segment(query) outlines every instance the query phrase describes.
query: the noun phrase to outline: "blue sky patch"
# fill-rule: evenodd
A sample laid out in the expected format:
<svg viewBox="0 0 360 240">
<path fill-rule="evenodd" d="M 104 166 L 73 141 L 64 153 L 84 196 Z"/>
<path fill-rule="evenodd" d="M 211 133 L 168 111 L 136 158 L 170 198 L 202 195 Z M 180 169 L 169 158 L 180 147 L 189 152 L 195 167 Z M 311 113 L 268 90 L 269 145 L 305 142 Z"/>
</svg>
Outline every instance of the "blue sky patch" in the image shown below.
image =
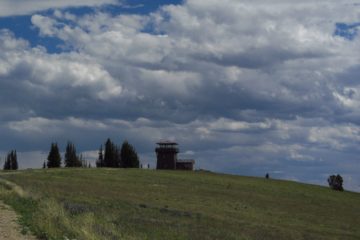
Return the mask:
<svg viewBox="0 0 360 240">
<path fill-rule="evenodd" d="M 109 5 L 105 7 L 109 10 L 109 11 L 115 15 L 122 13 L 135 14 L 148 14 L 155 11 L 160 7 L 166 5 L 172 5 L 170 4 L 177 5 L 181 4 L 184 2 L 181 0 L 154 0 L 150 1 L 142 0 L 130 0 L 132 1 L 128 1 L 123 5 L 119 6 Z"/>
<path fill-rule="evenodd" d="M 360 23 L 353 23 L 349 24 L 345 23 L 336 23 L 336 28 L 334 34 L 335 36 L 339 36 L 351 41 L 352 40 L 357 37 L 358 33 L 358 28 L 360 25 Z"/>
<path fill-rule="evenodd" d="M 39 30 L 32 25 L 31 20 L 31 16 L 16 16 L 14 17 L 6 17 L 0 18 L 0 29 L 7 29 L 14 33 L 17 38 L 21 38 L 26 40 L 30 43 L 31 47 L 36 47 L 34 46 L 40 45 L 46 48 L 49 53 L 58 53 L 64 50 L 58 47 L 64 44 L 64 42 L 58 38 L 39 36 Z"/>
</svg>

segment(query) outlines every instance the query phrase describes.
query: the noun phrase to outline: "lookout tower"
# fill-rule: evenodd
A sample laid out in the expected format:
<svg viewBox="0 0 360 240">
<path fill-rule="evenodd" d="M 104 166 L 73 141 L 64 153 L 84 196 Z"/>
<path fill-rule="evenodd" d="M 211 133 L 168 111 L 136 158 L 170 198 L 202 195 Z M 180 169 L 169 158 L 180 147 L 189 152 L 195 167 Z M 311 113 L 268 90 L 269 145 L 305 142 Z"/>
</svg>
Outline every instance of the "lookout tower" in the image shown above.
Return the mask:
<svg viewBox="0 0 360 240">
<path fill-rule="evenodd" d="M 179 151 L 177 147 L 178 144 L 174 142 L 168 141 L 161 141 L 156 144 L 159 146 L 155 149 L 157 157 L 157 169 L 176 169 L 177 155 Z"/>
<path fill-rule="evenodd" d="M 193 170 L 195 162 L 195 161 L 191 159 L 189 160 L 178 160 L 177 157 L 178 151 L 179 153 L 178 145 L 176 142 L 168 141 L 161 141 L 156 144 L 159 146 L 155 149 L 157 157 L 157 169 L 180 170 Z"/>
</svg>

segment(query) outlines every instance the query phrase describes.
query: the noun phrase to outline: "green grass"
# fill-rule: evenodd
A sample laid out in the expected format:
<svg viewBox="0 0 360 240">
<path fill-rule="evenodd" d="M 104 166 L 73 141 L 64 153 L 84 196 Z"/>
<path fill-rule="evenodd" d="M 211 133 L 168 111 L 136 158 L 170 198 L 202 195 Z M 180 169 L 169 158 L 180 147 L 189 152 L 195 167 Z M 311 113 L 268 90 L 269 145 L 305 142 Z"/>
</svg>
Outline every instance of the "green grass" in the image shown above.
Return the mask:
<svg viewBox="0 0 360 240">
<path fill-rule="evenodd" d="M 21 224 L 43 239 L 64 239 L 65 236 L 71 239 L 199 239 L 274 239 L 278 240 L 305 239 L 327 240 L 336 239 L 360 239 L 360 194 L 349 192 L 338 192 L 322 187 L 291 182 L 197 172 L 158 171 L 119 169 L 60 169 L 56 170 L 30 170 L 2 175 L 0 177 L 17 184 L 23 191 L 5 184 L 0 184 L 0 198 L 21 214 Z"/>
</svg>

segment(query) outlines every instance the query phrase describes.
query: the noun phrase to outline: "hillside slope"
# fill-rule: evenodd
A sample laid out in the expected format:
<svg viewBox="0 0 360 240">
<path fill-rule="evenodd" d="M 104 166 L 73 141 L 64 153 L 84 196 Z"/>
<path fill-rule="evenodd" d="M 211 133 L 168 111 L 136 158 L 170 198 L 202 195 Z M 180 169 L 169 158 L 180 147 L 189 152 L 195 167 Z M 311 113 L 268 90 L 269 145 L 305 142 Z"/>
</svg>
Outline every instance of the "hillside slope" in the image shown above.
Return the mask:
<svg viewBox="0 0 360 240">
<path fill-rule="evenodd" d="M 44 239 L 64 239 L 64 237 L 80 239 L 253 239 L 308 239 L 360 239 L 360 194 L 348 192 L 336 192 L 327 188 L 290 182 L 198 172 L 188 172 L 112 169 L 59 169 L 57 170 L 32 170 L 4 174 L 0 172 L 0 177 L 16 184 L 24 190 L 21 196 L 4 183 L 0 184 L 0 199 L 12 206 L 22 215 L 22 223 L 29 226 L 31 230 Z"/>
</svg>

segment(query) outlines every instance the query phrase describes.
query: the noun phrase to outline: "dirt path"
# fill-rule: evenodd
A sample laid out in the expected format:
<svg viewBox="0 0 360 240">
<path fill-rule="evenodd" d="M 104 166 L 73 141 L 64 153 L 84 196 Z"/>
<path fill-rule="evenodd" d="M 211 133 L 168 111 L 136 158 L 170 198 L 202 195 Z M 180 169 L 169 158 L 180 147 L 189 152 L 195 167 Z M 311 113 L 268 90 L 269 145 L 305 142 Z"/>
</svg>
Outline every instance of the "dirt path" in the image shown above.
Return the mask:
<svg viewBox="0 0 360 240">
<path fill-rule="evenodd" d="M 19 225 L 16 221 L 17 217 L 16 213 L 9 207 L 2 202 L 0 200 L 0 240 L 35 240 L 36 238 L 32 236 L 27 235 L 23 235 L 20 233 L 21 229 Z"/>
</svg>

